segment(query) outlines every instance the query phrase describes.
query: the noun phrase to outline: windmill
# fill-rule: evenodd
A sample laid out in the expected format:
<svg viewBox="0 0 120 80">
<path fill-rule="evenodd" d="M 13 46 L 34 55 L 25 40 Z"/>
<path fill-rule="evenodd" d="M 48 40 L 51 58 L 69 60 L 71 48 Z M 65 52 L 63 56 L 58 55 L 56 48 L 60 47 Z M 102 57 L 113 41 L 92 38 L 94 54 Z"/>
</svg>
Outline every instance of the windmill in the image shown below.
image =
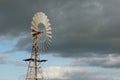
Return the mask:
<svg viewBox="0 0 120 80">
<path fill-rule="evenodd" d="M 26 76 L 26 80 L 46 80 L 43 75 L 42 69 L 42 65 L 41 65 L 42 63 L 48 61 L 46 60 L 41 60 L 39 56 L 41 55 L 37 52 L 45 52 L 50 46 L 51 41 L 52 37 L 51 35 L 52 35 L 51 29 L 52 30 L 50 26 L 51 24 L 50 25 L 49 20 L 46 15 L 42 12 L 37 12 L 33 17 L 33 19 L 31 23 L 32 24 L 31 29 L 32 38 L 33 42 L 31 57 L 27 59 L 25 59 L 23 60 L 28 62 L 28 68 Z M 39 79 L 38 77 L 39 74 Z"/>
</svg>

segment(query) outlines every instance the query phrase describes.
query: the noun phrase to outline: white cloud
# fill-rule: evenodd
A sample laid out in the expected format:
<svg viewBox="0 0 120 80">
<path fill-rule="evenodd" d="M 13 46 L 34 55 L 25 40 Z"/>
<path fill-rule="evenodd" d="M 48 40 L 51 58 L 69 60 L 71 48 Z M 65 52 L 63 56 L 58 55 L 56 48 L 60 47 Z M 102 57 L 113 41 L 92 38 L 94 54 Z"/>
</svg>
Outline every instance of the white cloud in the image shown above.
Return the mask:
<svg viewBox="0 0 120 80">
<path fill-rule="evenodd" d="M 88 74 L 90 73 L 87 71 L 81 70 L 80 68 L 68 67 L 63 66 L 65 67 L 53 66 L 51 67 L 46 68 L 46 70 L 45 70 L 47 74 L 50 79 L 58 79 L 65 80 L 66 79 L 71 80 L 72 78 L 70 77 L 77 73 L 81 75 Z M 77 77 L 78 77 L 78 76 L 77 75 Z"/>
<path fill-rule="evenodd" d="M 61 66 L 63 67 L 57 66 L 53 66 L 45 68 L 45 70 L 44 70 L 50 80 L 111 80 L 109 78 L 105 77 L 103 72 L 99 71 L 89 70 L 88 69 L 86 70 L 79 67 L 73 67 Z"/>
</svg>

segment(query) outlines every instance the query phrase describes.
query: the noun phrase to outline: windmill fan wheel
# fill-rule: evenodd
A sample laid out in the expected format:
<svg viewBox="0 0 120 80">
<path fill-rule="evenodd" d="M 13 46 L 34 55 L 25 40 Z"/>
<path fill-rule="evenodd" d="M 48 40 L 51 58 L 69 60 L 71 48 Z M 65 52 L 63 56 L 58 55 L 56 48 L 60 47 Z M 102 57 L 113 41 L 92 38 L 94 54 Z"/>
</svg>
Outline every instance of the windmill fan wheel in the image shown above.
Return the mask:
<svg viewBox="0 0 120 80">
<path fill-rule="evenodd" d="M 37 45 L 37 48 L 38 46 L 40 51 L 45 51 L 50 47 L 52 36 L 52 31 L 51 33 L 52 28 L 49 26 L 51 25 L 47 16 L 42 12 L 40 12 L 36 13 L 33 17 L 33 19 L 31 23 L 32 24 L 31 29 L 32 38 L 33 42 L 33 45 Z"/>
</svg>

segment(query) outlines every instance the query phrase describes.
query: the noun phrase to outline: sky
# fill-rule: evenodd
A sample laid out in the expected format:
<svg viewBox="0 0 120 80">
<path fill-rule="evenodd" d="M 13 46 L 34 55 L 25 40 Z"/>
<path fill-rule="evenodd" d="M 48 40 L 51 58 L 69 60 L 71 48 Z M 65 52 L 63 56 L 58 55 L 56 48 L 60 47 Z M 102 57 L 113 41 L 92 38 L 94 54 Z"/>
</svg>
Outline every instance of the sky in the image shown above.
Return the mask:
<svg viewBox="0 0 120 80">
<path fill-rule="evenodd" d="M 49 61 L 44 64 L 44 72 L 46 77 L 50 80 L 120 80 L 120 38 L 120 0 L 0 0 L 0 80 L 25 80 L 24 77 L 27 71 L 27 66 L 22 60 L 30 57 L 31 53 L 32 41 L 31 34 L 31 30 L 30 30 L 32 18 L 36 12 L 43 12 L 47 15 L 50 20 L 51 25 L 52 29 L 52 35 L 53 37 L 51 46 L 48 51 L 44 53 L 40 53 L 42 59 L 46 59 Z"/>
</svg>

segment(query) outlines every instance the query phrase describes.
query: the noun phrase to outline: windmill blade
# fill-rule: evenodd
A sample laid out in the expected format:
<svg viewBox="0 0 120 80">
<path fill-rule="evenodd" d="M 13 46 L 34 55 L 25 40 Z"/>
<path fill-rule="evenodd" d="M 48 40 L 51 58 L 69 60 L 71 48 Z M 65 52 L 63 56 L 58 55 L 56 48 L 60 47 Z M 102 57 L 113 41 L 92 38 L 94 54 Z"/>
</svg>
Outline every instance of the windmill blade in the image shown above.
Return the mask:
<svg viewBox="0 0 120 80">
<path fill-rule="evenodd" d="M 36 28 L 31 26 L 31 31 L 33 31 L 33 30 L 37 32 L 40 30 Z"/>
<path fill-rule="evenodd" d="M 36 14 L 38 14 L 37 12 L 34 16 L 34 20 L 38 26 L 39 22 L 40 24 L 40 19 L 38 15 Z"/>
<path fill-rule="evenodd" d="M 45 24 L 49 23 L 49 19 L 47 18 L 45 22 Z"/>
<path fill-rule="evenodd" d="M 50 31 L 45 32 L 50 35 L 53 33 Z"/>
<path fill-rule="evenodd" d="M 47 45 L 50 46 L 51 42 L 51 40 L 49 39 L 47 39 Z"/>
<path fill-rule="evenodd" d="M 41 53 L 42 51 L 42 44 L 40 44 L 39 49 Z"/>
<path fill-rule="evenodd" d="M 35 22 L 35 24 L 38 24 L 38 19 L 36 15 L 34 15 L 33 19 Z"/>
<path fill-rule="evenodd" d="M 37 40 L 36 39 L 33 41 L 33 45 L 36 45 L 37 44 Z"/>
<path fill-rule="evenodd" d="M 31 27 L 35 28 L 33 29 L 38 29 L 38 28 L 34 21 L 31 22 L 32 26 Z"/>
<path fill-rule="evenodd" d="M 52 39 L 52 36 L 47 34 L 46 36 L 50 39 Z"/>
<path fill-rule="evenodd" d="M 39 35 L 39 32 L 31 32 L 32 36 L 35 36 Z"/>
<path fill-rule="evenodd" d="M 48 41 L 44 42 L 46 43 L 46 47 L 49 48 L 50 47 L 50 43 L 52 43 Z"/>
<path fill-rule="evenodd" d="M 43 43 L 43 51 L 45 52 L 46 51 L 45 47 L 45 43 Z"/>
<path fill-rule="evenodd" d="M 40 24 L 42 20 L 41 15 L 39 12 L 38 13 L 37 12 L 35 16 L 37 19 L 37 23 Z"/>
<path fill-rule="evenodd" d="M 36 44 L 38 40 L 37 36 L 32 36 L 33 42 L 33 44 Z"/>
<path fill-rule="evenodd" d="M 45 49 L 44 48 L 44 41 L 42 44 L 42 51 L 43 53 Z"/>
<path fill-rule="evenodd" d="M 33 36 L 32 37 L 33 42 L 37 39 L 35 38 L 37 37 Z"/>
<path fill-rule="evenodd" d="M 53 29 L 51 27 L 47 27 L 46 30 L 47 31 L 51 31 Z"/>
<path fill-rule="evenodd" d="M 51 43 L 51 39 L 47 38 L 46 42 L 50 44 Z"/>
<path fill-rule="evenodd" d="M 45 24 L 47 20 L 46 21 L 47 17 L 46 15 L 42 15 L 42 23 Z"/>
<path fill-rule="evenodd" d="M 42 43 L 42 50 L 44 53 L 44 43 Z"/>
<path fill-rule="evenodd" d="M 50 47 L 50 42 L 48 42 L 47 39 L 45 43 L 44 43 L 46 50 Z"/>
<path fill-rule="evenodd" d="M 41 12 L 36 13 L 38 14 L 40 22 L 42 21 L 42 14 L 44 13 Z"/>
<path fill-rule="evenodd" d="M 38 32 L 31 32 L 32 36 L 37 36 L 38 34 Z"/>
<path fill-rule="evenodd" d="M 46 42 L 48 49 L 50 47 L 51 43 L 52 42 L 48 41 Z"/>
<path fill-rule="evenodd" d="M 48 21 L 45 25 L 46 28 L 50 27 L 50 25 L 51 25 Z"/>
<path fill-rule="evenodd" d="M 33 41 L 36 40 L 36 36 L 32 36 L 32 39 Z"/>
<path fill-rule="evenodd" d="M 44 43 L 45 47 L 45 51 L 46 50 L 49 48 L 46 42 Z"/>
<path fill-rule="evenodd" d="M 44 20 L 43 16 L 44 18 L 44 13 L 40 12 L 40 15 L 41 23 L 43 23 L 43 18 Z"/>
<path fill-rule="evenodd" d="M 32 30 L 31 34 L 33 35 L 37 35 L 40 31 L 37 30 L 32 28 L 31 26 L 31 32 Z"/>
<path fill-rule="evenodd" d="M 36 17 L 33 17 L 33 21 L 36 25 L 37 27 L 38 25 L 38 21 L 37 23 Z"/>
</svg>

